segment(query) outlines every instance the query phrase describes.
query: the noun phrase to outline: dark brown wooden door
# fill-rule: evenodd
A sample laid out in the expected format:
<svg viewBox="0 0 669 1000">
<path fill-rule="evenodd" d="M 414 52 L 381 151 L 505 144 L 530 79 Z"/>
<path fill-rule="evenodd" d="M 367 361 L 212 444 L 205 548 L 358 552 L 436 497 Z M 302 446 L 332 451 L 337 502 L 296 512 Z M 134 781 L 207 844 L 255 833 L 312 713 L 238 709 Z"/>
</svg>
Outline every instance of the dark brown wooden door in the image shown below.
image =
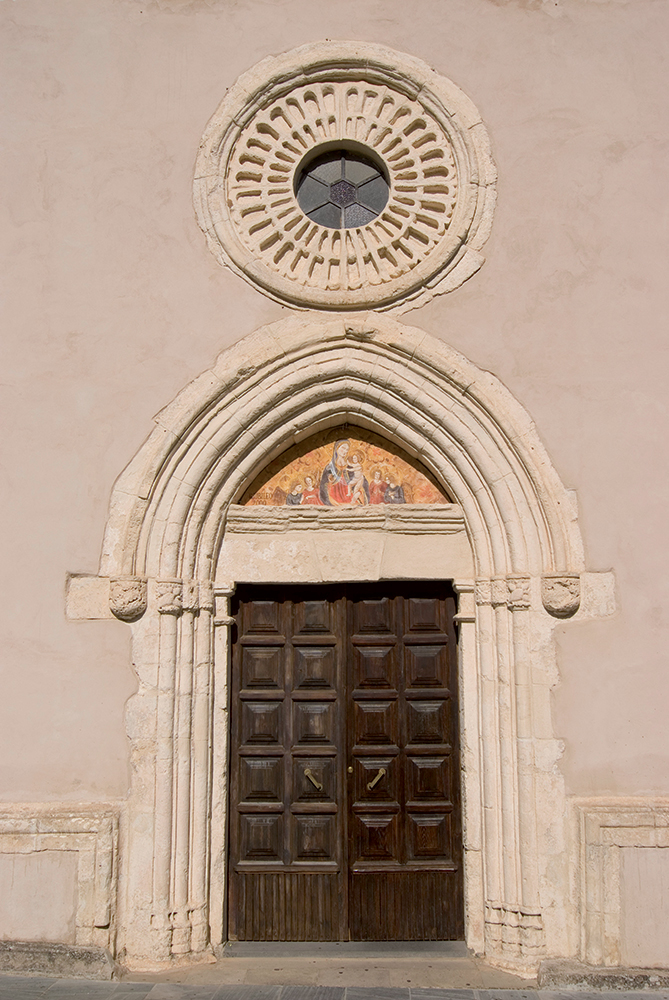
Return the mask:
<svg viewBox="0 0 669 1000">
<path fill-rule="evenodd" d="M 238 588 L 233 609 L 236 620 L 232 673 L 229 937 L 242 940 L 446 940 L 463 937 L 462 860 L 459 794 L 457 679 L 454 624 L 455 598 L 447 584 L 372 585 L 310 588 Z"/>
<path fill-rule="evenodd" d="M 349 697 L 348 751 L 349 783 L 349 929 L 353 940 L 440 940 L 461 938 L 463 929 L 457 746 L 457 679 L 453 617 L 455 608 L 453 596 L 430 586 L 405 585 L 401 588 L 352 588 L 349 593 L 348 635 Z"/>
</svg>

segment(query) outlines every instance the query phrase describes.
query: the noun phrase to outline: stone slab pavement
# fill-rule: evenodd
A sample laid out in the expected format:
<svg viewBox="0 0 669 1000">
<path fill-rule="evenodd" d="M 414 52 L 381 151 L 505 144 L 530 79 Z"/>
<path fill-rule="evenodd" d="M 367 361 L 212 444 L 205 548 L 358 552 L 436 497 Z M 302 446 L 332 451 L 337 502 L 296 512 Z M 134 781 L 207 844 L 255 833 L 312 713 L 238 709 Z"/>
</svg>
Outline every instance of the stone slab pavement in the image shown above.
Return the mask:
<svg viewBox="0 0 669 1000">
<path fill-rule="evenodd" d="M 197 985 L 180 983 L 150 982 L 108 982 L 0 975 L 0 1000 L 650 1000 L 669 1000 L 669 991 L 599 992 L 516 990 L 508 990 L 369 987 L 350 986 L 346 987 L 257 985 L 248 984 L 234 985 Z"/>
<path fill-rule="evenodd" d="M 536 987 L 536 980 L 528 980 L 495 968 L 457 947 L 457 943 L 420 943 L 408 949 L 401 943 L 364 944 L 361 948 L 350 942 L 341 946 L 316 944 L 307 950 L 302 946 L 239 943 L 225 949 L 225 956 L 219 960 L 159 973 L 129 973 L 123 978 L 141 981 L 181 983 L 191 985 L 237 985 L 337 987 L 487 989 L 524 989 Z"/>
</svg>

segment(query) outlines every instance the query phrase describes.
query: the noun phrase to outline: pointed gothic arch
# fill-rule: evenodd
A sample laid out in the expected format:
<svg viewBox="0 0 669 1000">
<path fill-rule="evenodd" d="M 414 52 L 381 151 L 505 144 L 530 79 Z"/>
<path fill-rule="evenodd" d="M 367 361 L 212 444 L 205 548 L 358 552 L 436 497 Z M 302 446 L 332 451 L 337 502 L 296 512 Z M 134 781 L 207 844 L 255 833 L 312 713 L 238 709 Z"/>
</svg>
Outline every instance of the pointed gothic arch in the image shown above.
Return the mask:
<svg viewBox="0 0 669 1000">
<path fill-rule="evenodd" d="M 570 955 L 564 818 L 565 794 L 557 764 L 561 749 L 550 724 L 550 690 L 557 677 L 551 631 L 556 619 L 572 616 L 579 607 L 583 554 L 574 505 L 550 462 L 529 416 L 500 382 L 433 337 L 375 314 L 344 319 L 293 317 L 255 332 L 228 350 L 156 417 L 156 428 L 114 486 L 99 575 L 109 583 L 110 610 L 133 628 L 133 659 L 140 686 L 128 705 L 127 726 L 131 743 L 132 783 L 122 828 L 118 943 L 129 967 L 142 967 L 198 954 L 226 940 L 224 927 L 229 597 L 238 581 L 220 557 L 227 528 L 240 514 L 236 502 L 260 470 L 289 447 L 321 430 L 345 423 L 370 430 L 398 443 L 425 466 L 458 502 L 447 511 L 407 511 L 403 531 L 433 537 L 443 520 L 460 521 L 471 552 L 473 569 L 454 581 L 459 594 L 467 943 L 497 964 L 532 973 L 543 955 Z"/>
<path fill-rule="evenodd" d="M 583 568 L 582 544 L 569 496 L 552 466 L 529 416 L 495 376 L 480 370 L 448 346 L 421 331 L 378 316 L 344 320 L 287 320 L 259 330 L 223 353 L 214 367 L 195 380 L 155 418 L 158 426 L 114 486 L 101 566 L 102 574 L 210 579 L 222 528 L 222 513 L 238 498 L 251 477 L 277 454 L 319 429 L 349 422 L 398 439 L 409 453 L 419 458 L 461 504 L 472 540 L 478 576 L 489 577 L 522 574 L 579 573 Z"/>
</svg>

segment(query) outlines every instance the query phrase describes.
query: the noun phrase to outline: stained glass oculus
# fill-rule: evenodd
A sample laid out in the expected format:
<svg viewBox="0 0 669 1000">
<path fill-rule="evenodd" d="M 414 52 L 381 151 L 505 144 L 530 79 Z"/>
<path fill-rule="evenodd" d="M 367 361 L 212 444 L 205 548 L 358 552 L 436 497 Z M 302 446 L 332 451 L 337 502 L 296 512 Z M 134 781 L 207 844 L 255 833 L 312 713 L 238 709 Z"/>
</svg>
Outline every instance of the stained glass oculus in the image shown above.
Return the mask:
<svg viewBox="0 0 669 1000">
<path fill-rule="evenodd" d="M 301 172 L 298 178 L 296 189 L 297 200 L 304 213 L 313 221 L 325 227 L 335 229 L 355 228 L 367 225 L 381 213 L 387 204 L 389 195 L 389 184 L 381 168 L 368 157 L 346 150 L 332 150 L 312 160 Z"/>
</svg>

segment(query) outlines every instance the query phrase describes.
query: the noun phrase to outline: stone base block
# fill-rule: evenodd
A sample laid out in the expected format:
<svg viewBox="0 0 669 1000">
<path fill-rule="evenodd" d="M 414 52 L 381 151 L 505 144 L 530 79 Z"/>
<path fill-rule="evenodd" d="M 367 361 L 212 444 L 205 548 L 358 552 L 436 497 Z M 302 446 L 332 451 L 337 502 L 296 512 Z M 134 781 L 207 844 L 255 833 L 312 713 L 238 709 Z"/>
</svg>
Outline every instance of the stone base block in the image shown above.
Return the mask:
<svg viewBox="0 0 669 1000">
<path fill-rule="evenodd" d="M 632 991 L 648 989 L 669 989 L 669 969 L 644 969 L 624 967 L 595 967 L 571 960 L 544 960 L 539 967 L 538 984 L 541 989 L 565 989 L 587 991 L 597 990 L 610 991 Z"/>
<path fill-rule="evenodd" d="M 47 942 L 0 941 L 0 971 L 28 975 L 105 980 L 111 980 L 115 969 L 114 960 L 109 952 L 104 948 L 78 946 Z"/>
</svg>

